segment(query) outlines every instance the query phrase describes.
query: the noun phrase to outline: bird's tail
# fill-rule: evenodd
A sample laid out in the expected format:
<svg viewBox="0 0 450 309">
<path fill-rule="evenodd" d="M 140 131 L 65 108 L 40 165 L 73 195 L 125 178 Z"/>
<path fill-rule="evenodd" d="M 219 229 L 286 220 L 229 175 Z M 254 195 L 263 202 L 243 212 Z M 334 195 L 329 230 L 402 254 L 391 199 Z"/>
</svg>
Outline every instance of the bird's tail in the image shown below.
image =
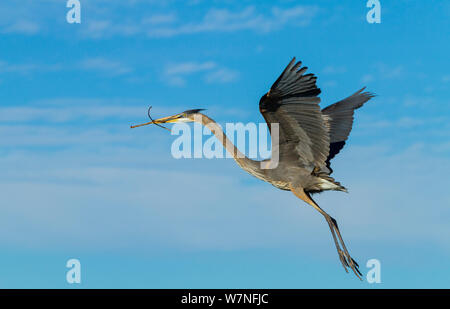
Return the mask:
<svg viewBox="0 0 450 309">
<path fill-rule="evenodd" d="M 330 190 L 347 192 L 348 194 L 348 191 L 341 183 L 337 181 L 332 177 L 331 177 L 327 171 L 318 171 L 314 173 L 316 177 L 318 177 L 320 180 L 318 184 L 318 187 L 320 191 Z"/>
</svg>

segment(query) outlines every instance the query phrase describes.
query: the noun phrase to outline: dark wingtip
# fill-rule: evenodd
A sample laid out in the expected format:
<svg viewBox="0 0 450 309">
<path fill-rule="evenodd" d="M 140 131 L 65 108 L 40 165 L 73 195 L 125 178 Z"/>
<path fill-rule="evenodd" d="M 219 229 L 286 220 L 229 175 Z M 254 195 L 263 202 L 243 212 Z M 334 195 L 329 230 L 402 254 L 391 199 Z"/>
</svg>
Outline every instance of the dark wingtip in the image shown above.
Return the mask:
<svg viewBox="0 0 450 309">
<path fill-rule="evenodd" d="M 363 87 L 363 88 L 359 90 L 356 94 L 362 94 L 368 96 L 370 98 L 372 98 L 378 96 L 377 94 L 369 91 L 362 92 L 368 87 L 366 86 Z"/>
<path fill-rule="evenodd" d="M 197 113 L 201 111 L 207 110 L 205 109 L 190 109 L 192 110 L 187 110 L 183 112 L 189 114 Z"/>
</svg>

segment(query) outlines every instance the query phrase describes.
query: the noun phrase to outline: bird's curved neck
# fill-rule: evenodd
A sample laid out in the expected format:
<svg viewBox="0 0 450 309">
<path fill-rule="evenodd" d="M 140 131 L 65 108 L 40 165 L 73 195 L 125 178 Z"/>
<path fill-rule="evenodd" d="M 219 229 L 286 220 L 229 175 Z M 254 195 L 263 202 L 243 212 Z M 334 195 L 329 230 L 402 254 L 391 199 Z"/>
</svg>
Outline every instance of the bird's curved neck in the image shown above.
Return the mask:
<svg viewBox="0 0 450 309">
<path fill-rule="evenodd" d="M 245 156 L 231 141 L 226 135 L 223 131 L 220 125 L 212 119 L 205 115 L 200 113 L 197 115 L 201 115 L 201 117 L 194 117 L 194 121 L 200 123 L 209 129 L 222 144 L 227 151 L 231 154 L 239 166 L 248 172 L 257 177 L 263 174 L 263 171 L 260 167 L 260 161 L 253 160 Z"/>
</svg>

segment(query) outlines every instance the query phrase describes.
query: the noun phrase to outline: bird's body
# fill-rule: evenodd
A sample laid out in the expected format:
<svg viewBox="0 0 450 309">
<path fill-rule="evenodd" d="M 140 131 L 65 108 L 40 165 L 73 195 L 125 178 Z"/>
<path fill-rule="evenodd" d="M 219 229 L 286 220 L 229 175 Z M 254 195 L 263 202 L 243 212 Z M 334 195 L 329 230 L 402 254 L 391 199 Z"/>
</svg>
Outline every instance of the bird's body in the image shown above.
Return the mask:
<svg viewBox="0 0 450 309">
<path fill-rule="evenodd" d="M 314 193 L 319 193 L 327 190 L 346 191 L 344 187 L 331 176 L 330 160 L 342 149 L 352 128 L 354 110 L 360 107 L 372 97 L 371 93 L 363 92 L 364 88 L 347 98 L 329 106 L 321 110 L 319 106 L 320 100 L 318 96 L 321 91 L 316 85 L 316 77 L 312 74 L 304 74 L 307 68 L 301 66 L 301 62 L 296 63 L 294 57 L 266 94 L 260 99 L 259 108 L 268 125 L 272 139 L 272 160 L 275 150 L 278 157 L 277 164 L 272 168 L 267 168 L 271 160 L 257 161 L 246 157 L 230 141 L 217 123 L 212 119 L 196 110 L 190 110 L 174 116 L 153 120 L 147 124 L 157 124 L 170 122 L 187 121 L 199 122 L 210 129 L 236 161 L 239 166 L 252 175 L 280 189 L 290 191 L 296 196 L 312 206 L 324 216 L 330 228 L 340 260 L 345 270 L 350 267 L 357 276 L 361 275 L 358 269 L 358 265 L 351 257 L 346 248 L 336 221 L 316 204 L 310 195 Z M 274 124 L 278 126 L 276 136 L 272 128 Z"/>
</svg>

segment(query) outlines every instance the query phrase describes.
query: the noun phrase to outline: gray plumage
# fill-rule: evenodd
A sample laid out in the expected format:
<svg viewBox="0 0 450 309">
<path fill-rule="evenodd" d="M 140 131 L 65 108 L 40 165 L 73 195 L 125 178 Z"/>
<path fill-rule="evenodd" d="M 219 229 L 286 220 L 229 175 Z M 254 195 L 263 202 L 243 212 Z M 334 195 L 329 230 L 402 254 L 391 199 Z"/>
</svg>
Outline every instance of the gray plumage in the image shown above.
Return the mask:
<svg viewBox="0 0 450 309">
<path fill-rule="evenodd" d="M 330 176 L 332 172 L 329 162 L 343 146 L 351 130 L 353 119 L 354 110 L 360 107 L 374 95 L 367 92 L 362 92 L 364 88 L 347 98 L 321 110 L 319 106 L 320 100 L 318 96 L 321 92 L 316 85 L 316 77 L 312 74 L 304 74 L 308 68 L 301 66 L 301 62 L 295 63 L 295 57 L 288 65 L 266 94 L 261 99 L 259 105 L 260 111 L 271 129 L 271 123 L 279 123 L 279 164 L 277 168 L 265 172 L 265 180 L 281 189 L 290 190 L 290 184 L 301 186 L 306 192 L 315 193 L 330 190 L 347 191 L 344 187 Z"/>
<path fill-rule="evenodd" d="M 328 116 L 327 121 L 329 125 L 330 142 L 333 143 L 347 140 L 352 127 L 354 116 L 354 111 L 359 108 L 363 106 L 364 103 L 371 99 L 374 95 L 368 92 L 363 92 L 364 87 L 352 95 L 327 107 L 322 110 L 322 114 Z"/>
</svg>

